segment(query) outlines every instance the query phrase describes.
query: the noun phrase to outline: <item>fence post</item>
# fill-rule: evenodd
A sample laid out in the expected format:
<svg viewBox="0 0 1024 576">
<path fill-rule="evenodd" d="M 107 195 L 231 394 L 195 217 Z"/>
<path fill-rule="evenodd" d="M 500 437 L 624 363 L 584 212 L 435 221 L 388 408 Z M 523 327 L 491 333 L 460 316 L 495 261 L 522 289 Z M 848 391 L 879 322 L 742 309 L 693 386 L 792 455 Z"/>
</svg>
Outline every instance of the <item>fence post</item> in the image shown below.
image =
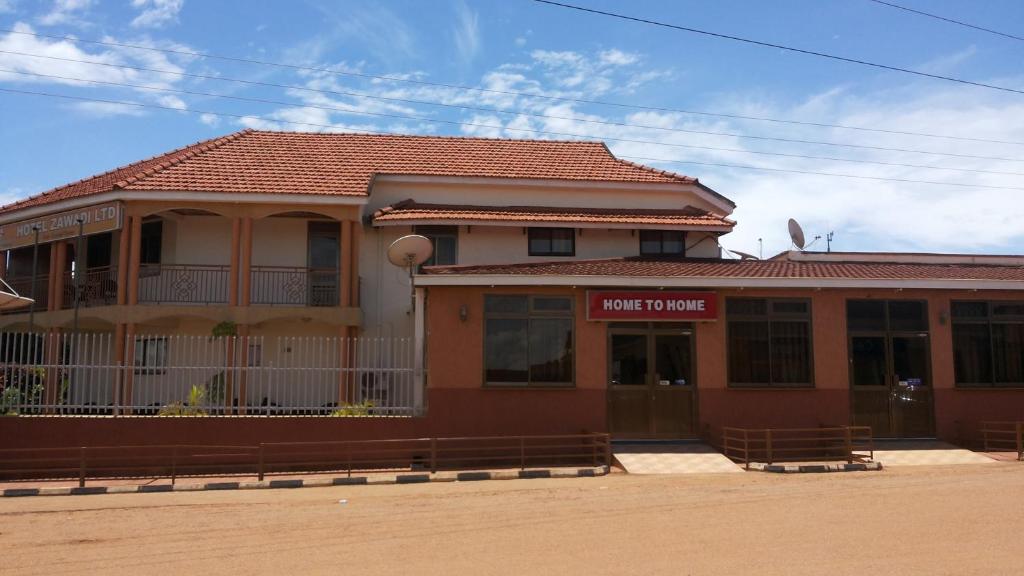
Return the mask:
<svg viewBox="0 0 1024 576">
<path fill-rule="evenodd" d="M 767 464 L 769 465 L 773 464 L 772 436 L 772 430 L 768 428 L 765 432 L 766 450 L 766 456 Z"/>
<path fill-rule="evenodd" d="M 430 440 L 430 469 L 431 473 L 437 473 L 437 438 L 433 436 Z"/>
<path fill-rule="evenodd" d="M 79 487 L 84 487 L 86 478 L 86 447 L 80 447 L 79 452 Z"/>
<path fill-rule="evenodd" d="M 1017 421 L 1016 426 L 1016 443 L 1018 455 L 1018 460 L 1024 460 L 1024 422 Z"/>
<path fill-rule="evenodd" d="M 264 443 L 260 443 L 258 449 L 258 481 L 263 481 L 265 474 L 265 462 L 264 447 Z"/>
<path fill-rule="evenodd" d="M 592 435 L 594 436 L 590 436 L 589 440 L 591 444 L 592 452 L 592 467 L 597 467 L 597 435 Z"/>
<path fill-rule="evenodd" d="M 853 456 L 852 435 L 851 428 L 848 426 L 844 427 L 845 433 L 845 441 L 846 445 L 847 459 L 848 463 L 853 464 Z"/>
<path fill-rule="evenodd" d="M 525 440 L 524 436 L 519 438 L 520 448 L 520 458 L 521 470 L 525 470 Z"/>
<path fill-rule="evenodd" d="M 743 429 L 744 455 L 744 459 L 745 469 L 749 470 L 750 459 L 749 442 L 749 429 Z"/>
<path fill-rule="evenodd" d="M 176 473 L 177 449 L 177 445 L 173 445 L 172 448 L 171 476 L 171 482 L 173 486 L 176 482 Z"/>
<path fill-rule="evenodd" d="M 605 447 L 605 464 L 609 471 L 610 471 L 612 460 L 612 447 L 610 439 L 610 433 L 602 435 Z"/>
</svg>

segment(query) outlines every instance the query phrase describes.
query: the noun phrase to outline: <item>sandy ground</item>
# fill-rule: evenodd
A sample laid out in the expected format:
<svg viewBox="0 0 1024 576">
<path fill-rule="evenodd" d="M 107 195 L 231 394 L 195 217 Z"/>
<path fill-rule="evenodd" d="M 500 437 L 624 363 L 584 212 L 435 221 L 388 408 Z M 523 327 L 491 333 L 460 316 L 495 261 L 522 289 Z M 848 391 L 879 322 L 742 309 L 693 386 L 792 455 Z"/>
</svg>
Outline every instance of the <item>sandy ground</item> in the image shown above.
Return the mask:
<svg viewBox="0 0 1024 576">
<path fill-rule="evenodd" d="M 0 571 L 4 574 L 170 574 L 221 573 L 338 574 L 865 574 L 1019 574 L 1024 572 L 1024 463 L 1005 463 L 818 475 L 733 474 L 672 476 L 613 475 L 599 478 L 530 480 L 217 492 L 0 499 Z"/>
</svg>

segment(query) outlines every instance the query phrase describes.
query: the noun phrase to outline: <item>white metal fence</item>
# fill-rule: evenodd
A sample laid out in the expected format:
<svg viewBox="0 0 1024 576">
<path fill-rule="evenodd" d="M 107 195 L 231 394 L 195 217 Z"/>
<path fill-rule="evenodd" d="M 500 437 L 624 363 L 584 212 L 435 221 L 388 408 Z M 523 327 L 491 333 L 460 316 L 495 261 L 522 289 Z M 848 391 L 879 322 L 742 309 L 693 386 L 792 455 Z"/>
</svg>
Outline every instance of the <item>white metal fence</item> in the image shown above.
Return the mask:
<svg viewBox="0 0 1024 576">
<path fill-rule="evenodd" d="M 390 416 L 419 414 L 422 410 L 422 378 L 417 367 L 413 338 L 369 338 L 159 335 L 139 334 L 125 338 L 122 349 L 113 334 L 0 333 L 0 412 L 16 414 L 198 416 L 233 415 L 283 415 Z"/>
</svg>

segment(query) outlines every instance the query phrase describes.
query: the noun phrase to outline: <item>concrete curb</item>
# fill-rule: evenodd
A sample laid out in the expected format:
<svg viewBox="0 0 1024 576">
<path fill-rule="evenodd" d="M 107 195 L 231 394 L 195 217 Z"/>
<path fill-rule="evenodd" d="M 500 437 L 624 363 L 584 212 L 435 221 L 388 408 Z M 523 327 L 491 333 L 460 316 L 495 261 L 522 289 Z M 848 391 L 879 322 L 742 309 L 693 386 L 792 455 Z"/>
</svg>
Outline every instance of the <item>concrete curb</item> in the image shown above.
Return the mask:
<svg viewBox="0 0 1024 576">
<path fill-rule="evenodd" d="M 787 474 L 796 473 L 822 473 L 843 472 L 866 471 L 878 471 L 882 470 L 882 466 L 881 462 L 871 462 L 867 463 L 853 463 L 825 464 L 801 465 L 769 465 L 761 463 L 751 463 L 750 470 L 755 471 L 773 473 L 783 473 Z"/>
<path fill-rule="evenodd" d="M 368 477 L 364 476 L 302 479 L 282 479 L 257 481 L 213 482 L 197 484 L 123 485 L 111 486 L 12 488 L 0 491 L 0 497 L 52 496 L 178 492 L 267 489 L 289 489 L 309 487 L 408 484 L 419 483 L 547 478 L 573 478 L 602 476 L 609 473 L 608 467 L 572 469 L 539 469 L 512 471 L 483 471 L 424 473 L 409 473 L 385 476 Z"/>
</svg>

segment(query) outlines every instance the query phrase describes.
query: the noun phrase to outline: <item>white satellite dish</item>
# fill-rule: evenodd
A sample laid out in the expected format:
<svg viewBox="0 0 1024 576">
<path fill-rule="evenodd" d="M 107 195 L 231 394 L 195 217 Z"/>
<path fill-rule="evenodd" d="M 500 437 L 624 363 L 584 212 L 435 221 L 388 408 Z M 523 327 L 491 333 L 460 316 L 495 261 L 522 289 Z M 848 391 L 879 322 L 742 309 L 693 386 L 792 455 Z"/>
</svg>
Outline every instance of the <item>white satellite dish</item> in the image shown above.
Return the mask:
<svg viewBox="0 0 1024 576">
<path fill-rule="evenodd" d="M 735 250 L 730 251 L 739 256 L 741 260 L 758 260 L 758 258 L 751 254 Z"/>
<path fill-rule="evenodd" d="M 2 288 L 0 288 L 0 310 L 11 310 L 28 306 L 34 302 L 31 298 L 21 296 L 4 281 L 0 278 L 0 283 L 2 283 Z"/>
<path fill-rule="evenodd" d="M 433 252 L 433 244 L 429 239 L 423 236 L 414 234 L 400 237 L 391 244 L 387 251 L 388 260 L 394 265 L 408 270 L 410 282 L 411 296 L 411 305 L 410 312 L 415 309 L 415 288 L 413 284 L 414 269 L 428 260 Z"/>
<path fill-rule="evenodd" d="M 401 237 L 394 241 L 389 247 L 387 251 L 387 255 L 388 259 L 393 265 L 404 268 L 412 268 L 426 262 L 431 256 L 433 252 L 433 246 L 431 241 L 427 238 L 423 236 L 414 234 Z"/>
<path fill-rule="evenodd" d="M 796 220 L 791 217 L 788 221 L 788 229 L 792 242 L 799 250 L 803 250 L 805 245 L 805 236 L 802 228 Z"/>
</svg>

